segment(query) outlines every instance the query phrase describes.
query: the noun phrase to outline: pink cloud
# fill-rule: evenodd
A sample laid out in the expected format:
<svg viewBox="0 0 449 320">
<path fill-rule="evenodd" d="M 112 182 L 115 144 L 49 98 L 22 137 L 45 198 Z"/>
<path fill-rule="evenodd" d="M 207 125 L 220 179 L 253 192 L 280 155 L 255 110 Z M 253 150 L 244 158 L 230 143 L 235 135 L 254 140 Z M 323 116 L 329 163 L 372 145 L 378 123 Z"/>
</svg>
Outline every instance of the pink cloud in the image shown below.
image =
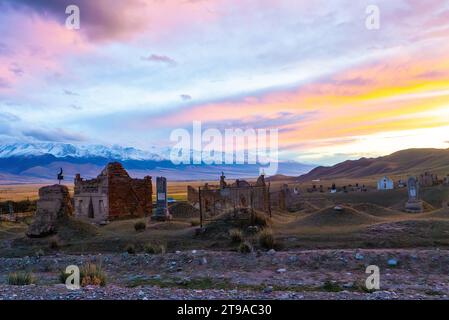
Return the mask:
<svg viewBox="0 0 449 320">
<path fill-rule="evenodd" d="M 81 33 L 67 29 L 62 25 L 51 19 L 45 19 L 38 15 L 25 16 L 23 13 L 14 12 L 10 12 L 4 16 L 0 30 L 3 36 L 2 40 L 2 44 L 5 49 L 0 54 L 0 77 L 9 84 L 9 91 L 17 84 L 33 80 L 38 78 L 40 74 L 63 74 L 65 71 L 64 60 L 71 56 L 89 52 L 92 48 L 85 40 Z M 15 32 L 6 32 L 1 29 L 6 27 L 9 30 L 18 30 Z"/>
</svg>

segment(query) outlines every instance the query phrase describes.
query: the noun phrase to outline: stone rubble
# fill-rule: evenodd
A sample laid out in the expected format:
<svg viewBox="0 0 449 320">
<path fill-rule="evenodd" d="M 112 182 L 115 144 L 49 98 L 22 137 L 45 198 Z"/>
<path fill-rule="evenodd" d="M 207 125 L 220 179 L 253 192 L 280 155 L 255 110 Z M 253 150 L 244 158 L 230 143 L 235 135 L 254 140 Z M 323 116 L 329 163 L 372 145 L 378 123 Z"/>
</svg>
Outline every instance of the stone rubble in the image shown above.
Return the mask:
<svg viewBox="0 0 449 320">
<path fill-rule="evenodd" d="M 331 250 L 277 251 L 275 257 L 269 254 L 241 254 L 237 252 L 195 250 L 160 255 L 138 254 L 90 254 L 76 255 L 58 254 L 47 256 L 31 256 L 16 258 L 0 258 L 0 299 L 14 300 L 29 299 L 86 300 L 99 299 L 135 299 L 139 300 L 168 299 L 340 299 L 374 300 L 395 299 L 449 299 L 449 250 L 368 249 L 364 250 Z M 86 287 L 72 292 L 59 282 L 59 272 L 69 265 L 82 265 L 89 262 L 100 263 L 107 276 L 107 285 L 103 287 Z M 7 284 L 9 274 L 21 270 L 32 271 L 38 280 L 37 285 L 15 286 Z M 368 265 L 377 265 L 380 269 L 380 291 L 371 292 L 362 288 L 368 276 L 365 272 Z M 393 259 L 398 262 L 394 267 L 388 264 Z M 357 252 L 365 258 L 359 261 L 356 257 Z M 433 258 L 438 258 L 438 264 Z"/>
</svg>

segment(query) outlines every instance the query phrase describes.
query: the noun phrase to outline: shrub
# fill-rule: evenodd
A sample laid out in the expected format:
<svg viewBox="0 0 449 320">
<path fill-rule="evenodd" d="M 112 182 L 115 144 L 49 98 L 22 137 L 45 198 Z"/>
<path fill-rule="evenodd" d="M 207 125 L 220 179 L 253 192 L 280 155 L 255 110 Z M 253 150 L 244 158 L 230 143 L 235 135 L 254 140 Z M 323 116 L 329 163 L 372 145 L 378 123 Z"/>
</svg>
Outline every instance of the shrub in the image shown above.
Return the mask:
<svg viewBox="0 0 449 320">
<path fill-rule="evenodd" d="M 269 224 L 269 218 L 264 214 L 260 214 L 262 213 L 255 212 L 253 216 L 253 224 L 255 225 L 263 228 L 268 226 Z"/>
<path fill-rule="evenodd" d="M 138 221 L 140 222 L 136 222 L 134 225 L 135 230 L 138 232 L 144 231 L 146 228 L 146 223 L 143 221 Z"/>
<path fill-rule="evenodd" d="M 53 250 L 58 250 L 60 247 L 60 242 L 58 238 L 54 238 L 50 240 L 49 244 L 49 248 Z"/>
<path fill-rule="evenodd" d="M 80 270 L 81 287 L 82 286 L 92 285 L 97 286 L 105 286 L 106 284 L 106 275 L 103 271 L 101 265 L 92 263 L 86 263 Z"/>
<path fill-rule="evenodd" d="M 322 288 L 326 291 L 329 292 L 338 292 L 342 291 L 342 289 L 338 284 L 338 283 L 328 280 L 326 280 Z"/>
<path fill-rule="evenodd" d="M 38 249 L 35 253 L 36 257 L 39 258 L 45 255 L 45 253 L 42 249 Z"/>
<path fill-rule="evenodd" d="M 161 244 L 153 243 L 147 243 L 144 247 L 144 249 L 145 253 L 150 254 L 163 254 L 166 252 L 166 248 L 165 245 Z"/>
<path fill-rule="evenodd" d="M 200 221 L 197 219 L 194 219 L 190 220 L 190 223 L 192 227 L 199 226 L 200 226 Z"/>
<path fill-rule="evenodd" d="M 230 235 L 231 242 L 235 243 L 239 243 L 243 242 L 244 239 L 242 231 L 239 229 L 231 229 L 229 232 L 229 237 Z"/>
<path fill-rule="evenodd" d="M 136 250 L 135 245 L 131 244 L 128 244 L 125 249 L 128 254 L 135 254 L 136 252 Z"/>
<path fill-rule="evenodd" d="M 61 283 L 65 284 L 67 279 L 70 275 L 70 274 L 65 272 L 65 270 L 60 270 L 59 277 L 59 279 Z"/>
<path fill-rule="evenodd" d="M 253 250 L 252 244 L 247 241 L 241 242 L 238 249 L 240 253 L 251 253 Z"/>
<path fill-rule="evenodd" d="M 259 244 L 262 248 L 269 249 L 273 249 L 275 246 L 275 242 L 274 237 L 272 231 L 268 229 L 263 229 L 259 234 Z"/>
<path fill-rule="evenodd" d="M 30 272 L 20 271 L 21 272 L 16 272 L 9 274 L 8 279 L 8 284 L 10 285 L 14 285 L 21 286 L 28 285 L 36 283 L 36 280 L 34 275 Z"/>
</svg>

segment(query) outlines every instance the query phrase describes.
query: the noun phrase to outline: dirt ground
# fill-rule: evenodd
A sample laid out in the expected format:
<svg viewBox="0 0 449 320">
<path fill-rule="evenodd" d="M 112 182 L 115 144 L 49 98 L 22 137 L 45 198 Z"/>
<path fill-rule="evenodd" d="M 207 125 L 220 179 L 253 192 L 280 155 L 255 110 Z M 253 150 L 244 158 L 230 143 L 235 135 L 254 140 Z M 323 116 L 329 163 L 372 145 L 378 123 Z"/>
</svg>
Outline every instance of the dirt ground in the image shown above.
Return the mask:
<svg viewBox="0 0 449 320">
<path fill-rule="evenodd" d="M 256 252 L 249 254 L 231 252 L 198 250 L 156 255 L 142 254 L 67 255 L 62 254 L 40 257 L 14 258 L 0 258 L 2 269 L 0 276 L 0 299 L 448 299 L 449 287 L 449 252 L 445 250 L 401 250 L 308 250 Z M 88 262 L 101 264 L 107 279 L 105 287 L 85 287 L 75 291 L 68 290 L 59 279 L 59 272 L 69 265 L 81 266 Z M 36 284 L 27 286 L 15 286 L 5 285 L 7 274 L 19 270 L 32 271 L 36 278 Z M 368 265 L 377 265 L 380 270 L 380 290 L 370 291 L 366 289 L 365 282 L 368 276 L 365 272 Z M 388 262 L 393 259 L 397 262 L 393 267 Z"/>
<path fill-rule="evenodd" d="M 16 223 L 0 222 L 0 299 L 218 299 L 222 298 L 237 299 L 447 299 L 449 266 L 449 210 L 441 207 L 442 201 L 449 198 L 449 188 L 440 186 L 421 190 L 427 210 L 420 214 L 409 214 L 402 210 L 407 197 L 405 190 L 359 192 L 334 194 L 322 193 L 303 194 L 299 209 L 293 212 L 273 210 L 273 218 L 267 218 L 268 225 L 264 228 L 271 231 L 274 238 L 273 250 L 263 246 L 260 240 L 260 233 L 250 233 L 247 224 L 221 218 L 207 219 L 205 233 L 197 234 L 199 218 L 197 210 L 187 210 L 185 214 L 176 215 L 172 222 L 151 222 L 149 218 L 115 221 L 102 227 L 72 219 L 62 222 L 56 235 L 39 239 L 28 239 L 25 234 L 31 218 Z M 59 282 L 59 272 L 69 264 L 82 265 L 87 262 L 94 262 L 102 265 L 108 280 L 106 287 L 86 287 L 78 291 L 69 291 Z M 381 288 L 374 292 L 365 289 L 364 282 L 368 276 L 365 272 L 368 265 L 376 265 L 380 268 Z M 9 275 L 17 271 L 30 271 L 36 276 L 37 284 L 22 286 L 8 285 Z M 241 229 L 242 240 L 253 246 L 253 253 L 239 253 L 239 244 L 231 242 L 230 229 Z M 145 249 L 148 244 L 164 246 L 165 254 L 147 254 Z M 133 226 L 140 221 L 146 222 L 147 228 L 139 233 Z M 342 211 L 334 210 L 335 205 L 342 206 Z M 131 245 L 135 254 L 127 252 Z"/>
</svg>

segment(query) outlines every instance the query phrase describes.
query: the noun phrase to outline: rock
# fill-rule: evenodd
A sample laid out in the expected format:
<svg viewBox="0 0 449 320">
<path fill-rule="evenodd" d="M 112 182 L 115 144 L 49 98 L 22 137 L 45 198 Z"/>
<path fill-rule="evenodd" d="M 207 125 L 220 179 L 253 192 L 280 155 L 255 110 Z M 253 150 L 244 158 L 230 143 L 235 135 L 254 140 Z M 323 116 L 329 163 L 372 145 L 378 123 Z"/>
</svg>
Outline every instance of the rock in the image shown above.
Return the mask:
<svg viewBox="0 0 449 320">
<path fill-rule="evenodd" d="M 289 255 L 288 260 L 290 263 L 294 263 L 298 261 L 298 257 L 296 256 L 290 256 Z"/>
<path fill-rule="evenodd" d="M 267 253 L 270 255 L 273 255 L 277 252 L 273 249 L 270 249 Z"/>
<path fill-rule="evenodd" d="M 37 202 L 37 208 L 34 221 L 29 227 L 27 234 L 28 237 L 43 237 L 51 234 L 57 231 L 57 225 L 59 220 L 71 216 L 73 212 L 72 202 L 70 196 L 68 188 L 62 185 L 53 185 L 51 186 L 46 186 L 39 189 L 39 199 Z"/>
<path fill-rule="evenodd" d="M 263 293 L 269 294 L 273 292 L 273 288 L 272 286 L 268 286 L 263 289 Z"/>
<path fill-rule="evenodd" d="M 197 252 L 197 250 L 192 250 L 192 254 L 196 254 Z"/>
<path fill-rule="evenodd" d="M 355 258 L 357 260 L 363 260 L 364 259 L 364 255 L 360 253 L 356 253 Z"/>
<path fill-rule="evenodd" d="M 276 271 L 278 273 L 285 273 L 287 270 L 285 268 L 281 268 Z"/>
<path fill-rule="evenodd" d="M 388 265 L 391 266 L 397 266 L 398 262 L 396 259 L 393 258 L 388 260 Z"/>
<path fill-rule="evenodd" d="M 249 226 L 247 229 L 248 233 L 253 234 L 255 234 L 259 232 L 260 230 L 258 226 Z"/>
<path fill-rule="evenodd" d="M 204 257 L 200 259 L 199 262 L 200 265 L 206 265 L 208 262 L 206 258 Z"/>
<path fill-rule="evenodd" d="M 195 235 L 198 236 L 204 234 L 206 232 L 206 228 L 202 227 L 204 228 L 199 227 L 201 228 L 196 228 L 195 231 Z"/>
</svg>

